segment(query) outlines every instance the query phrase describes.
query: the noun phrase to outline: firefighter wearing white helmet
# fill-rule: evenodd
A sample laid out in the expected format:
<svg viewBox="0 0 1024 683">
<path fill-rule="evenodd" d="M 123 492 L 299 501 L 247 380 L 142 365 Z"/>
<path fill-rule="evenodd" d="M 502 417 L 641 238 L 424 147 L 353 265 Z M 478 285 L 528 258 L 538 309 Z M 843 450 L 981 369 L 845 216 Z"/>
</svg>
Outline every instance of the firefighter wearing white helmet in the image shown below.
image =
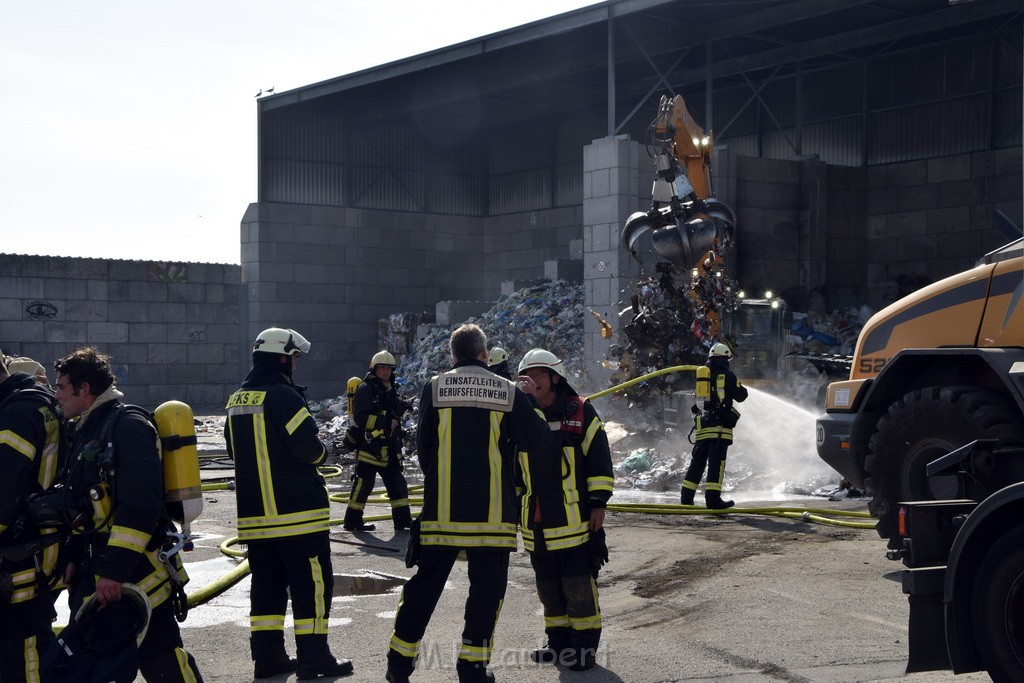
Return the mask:
<svg viewBox="0 0 1024 683">
<path fill-rule="evenodd" d="M 739 419 L 739 413 L 733 403 L 745 401 L 749 392 L 729 369 L 729 362 L 732 357 L 732 350 L 726 343 L 717 342 L 710 348 L 707 366 L 710 370 L 710 395 L 701 409 L 694 405 L 696 415 L 695 436 L 696 440 L 690 463 L 681 485 L 681 504 L 692 505 L 706 466 L 707 478 L 705 486 L 705 505 L 711 509 L 725 509 L 733 506 L 734 502 L 721 497 L 727 450 L 733 439 L 733 430 Z"/>
<path fill-rule="evenodd" d="M 250 606 L 250 644 L 256 680 L 296 672 L 299 679 L 343 676 L 354 671 L 350 660 L 336 660 L 329 648 L 327 639 L 333 580 L 329 535 L 330 519 L 328 492 L 318 468 L 328 456 L 304 395 L 304 389 L 292 380 L 299 357 L 310 352 L 310 342 L 294 330 L 275 327 L 262 331 L 253 343 L 252 368 L 239 389 L 228 398 L 225 434 L 228 450 L 235 464 L 238 540 L 247 545 L 251 573 Z M 297 659 L 288 656 L 283 635 L 289 596 L 292 602 Z"/>
<path fill-rule="evenodd" d="M 547 349 L 531 349 L 519 364 L 519 374 L 528 376 L 537 386 L 535 397 L 553 433 L 546 447 L 518 455 L 527 492 L 522 497 L 520 529 L 535 572 L 538 595 L 543 606 L 547 645 L 532 652 L 532 659 L 539 663 L 559 663 L 573 670 L 585 670 L 593 667 L 602 629 L 596 579 L 598 570 L 607 556 L 603 525 L 606 505 L 613 492 L 613 473 L 609 443 L 601 420 L 593 406 L 575 392 L 569 384 L 564 363 Z"/>
<path fill-rule="evenodd" d="M 729 346 L 721 342 L 717 342 L 709 349 L 709 358 L 716 357 L 722 357 L 731 360 L 732 356 L 732 352 Z"/>
<path fill-rule="evenodd" d="M 376 526 L 363 521 L 366 502 L 375 485 L 376 476 L 379 472 L 388 494 L 395 531 L 410 530 L 412 522 L 407 483 L 403 474 L 402 445 L 405 435 L 401 422 L 407 407 L 398 397 L 394 375 L 397 360 L 389 351 L 381 350 L 371 357 L 370 370 L 356 390 L 353 402 L 353 413 L 349 418 L 356 427 L 357 440 L 354 448 L 357 459 L 352 488 L 344 519 L 344 529 L 352 531 L 372 531 Z"/>
<path fill-rule="evenodd" d="M 488 370 L 506 379 L 512 380 L 511 372 L 508 365 L 509 357 L 508 353 L 502 347 L 494 347 L 489 351 L 488 358 Z"/>
</svg>

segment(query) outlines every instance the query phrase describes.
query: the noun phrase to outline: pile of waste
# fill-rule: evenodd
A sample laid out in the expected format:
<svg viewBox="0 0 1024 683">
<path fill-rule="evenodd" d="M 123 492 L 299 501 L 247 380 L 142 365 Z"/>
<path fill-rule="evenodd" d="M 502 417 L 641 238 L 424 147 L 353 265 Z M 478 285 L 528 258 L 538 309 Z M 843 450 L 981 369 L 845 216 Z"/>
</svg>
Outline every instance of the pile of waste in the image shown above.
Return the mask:
<svg viewBox="0 0 1024 683">
<path fill-rule="evenodd" d="M 463 321 L 479 325 L 488 337 L 490 347 L 501 346 L 509 355 L 509 365 L 514 371 L 524 354 L 532 348 L 545 348 L 562 359 L 571 383 L 579 389 L 585 370 L 583 359 L 583 318 L 585 311 L 582 284 L 556 280 L 521 289 L 499 300 L 494 306 L 479 317 Z M 412 404 L 412 411 L 406 415 L 404 428 L 410 436 L 406 444 L 408 453 L 412 452 L 419 397 L 423 386 L 432 376 L 451 368 L 449 345 L 450 333 L 460 325 L 418 324 L 423 336 L 412 343 L 405 343 L 405 330 L 416 328 L 419 318 L 408 319 L 409 314 L 400 314 L 401 320 L 394 316 L 381 323 L 382 348 L 394 349 L 398 362 L 395 377 L 401 396 Z M 326 443 L 339 444 L 349 424 L 345 395 L 310 404 L 311 409 L 321 429 L 321 436 Z"/>
<path fill-rule="evenodd" d="M 814 353 L 834 354 L 849 356 L 853 354 L 857 339 L 862 328 L 874 313 L 873 309 L 865 304 L 859 307 L 853 306 L 827 314 L 794 312 L 791 330 L 794 351 Z"/>
<path fill-rule="evenodd" d="M 737 305 L 735 282 L 722 267 L 694 270 L 688 283 L 676 276 L 669 264 L 658 263 L 656 276 L 639 281 L 630 299 L 633 319 L 621 328 L 621 342 L 610 347 L 609 356 L 618 368 L 611 381 L 617 384 L 663 368 L 681 365 L 703 364 L 707 358 L 708 350 L 721 334 L 719 326 L 723 317 Z M 634 385 L 624 391 L 632 408 L 649 409 L 663 396 L 693 383 L 691 378 L 672 373 Z"/>
<path fill-rule="evenodd" d="M 583 357 L 583 317 L 585 312 L 583 292 L 583 284 L 557 280 L 521 289 L 499 300 L 494 306 L 479 317 L 464 321 L 479 325 L 488 337 L 490 347 L 500 346 L 509 354 L 509 365 L 514 370 L 525 353 L 533 348 L 545 348 L 562 360 L 569 375 L 570 382 L 583 379 L 585 368 Z M 426 334 L 402 355 L 396 372 L 401 393 L 409 398 L 418 398 L 423 385 L 433 376 L 450 368 L 451 364 L 448 344 L 451 333 L 458 325 L 430 325 Z"/>
</svg>

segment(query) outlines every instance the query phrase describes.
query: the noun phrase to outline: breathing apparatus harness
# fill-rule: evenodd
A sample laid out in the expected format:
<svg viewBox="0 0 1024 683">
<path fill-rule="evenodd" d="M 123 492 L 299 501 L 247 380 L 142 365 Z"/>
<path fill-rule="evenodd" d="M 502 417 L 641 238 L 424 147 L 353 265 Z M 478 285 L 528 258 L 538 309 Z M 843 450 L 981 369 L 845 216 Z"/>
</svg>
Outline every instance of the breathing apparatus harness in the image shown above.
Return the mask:
<svg viewBox="0 0 1024 683">
<path fill-rule="evenodd" d="M 87 489 L 87 499 L 71 500 L 70 484 L 56 486 L 48 496 L 51 505 L 56 503 L 56 495 L 62 499 L 56 508 L 64 525 L 70 533 L 85 536 L 88 557 L 92 556 L 94 543 L 104 534 L 108 533 L 114 510 L 118 481 L 116 474 L 117 455 L 113 437 L 118 423 L 123 416 L 130 413 L 144 417 L 159 435 L 159 427 L 154 414 L 137 405 L 118 403 L 106 417 L 98 433 L 103 436 L 84 445 L 61 478 L 65 482 L 72 482 L 86 462 L 95 462 L 100 481 Z M 165 505 L 158 526 L 146 548 L 147 552 L 160 549 L 157 557 L 166 571 L 171 587 L 170 602 L 176 618 L 179 622 L 185 621 L 188 611 L 187 596 L 172 559 L 191 543 L 189 536 L 178 531 Z M 159 438 L 160 452 L 175 450 L 189 444 L 196 445 L 195 434 Z M 91 508 L 91 520 L 85 511 Z"/>
</svg>

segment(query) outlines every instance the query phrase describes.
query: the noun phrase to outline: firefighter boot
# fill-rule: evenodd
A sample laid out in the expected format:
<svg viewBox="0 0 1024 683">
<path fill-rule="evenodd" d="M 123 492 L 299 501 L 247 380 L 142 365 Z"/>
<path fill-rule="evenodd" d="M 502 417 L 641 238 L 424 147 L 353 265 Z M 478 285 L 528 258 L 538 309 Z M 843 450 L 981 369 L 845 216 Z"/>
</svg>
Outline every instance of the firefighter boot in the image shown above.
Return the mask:
<svg viewBox="0 0 1024 683">
<path fill-rule="evenodd" d="M 594 667 L 596 662 L 596 649 L 591 647 L 574 648 L 574 653 L 573 662 L 569 665 L 569 669 L 573 671 L 585 671 Z"/>
<path fill-rule="evenodd" d="M 705 491 L 706 507 L 709 509 L 726 509 L 734 506 L 734 501 L 730 500 L 723 500 L 720 491 L 712 490 Z"/>
<path fill-rule="evenodd" d="M 392 515 L 394 526 L 396 532 L 410 530 L 412 526 L 412 520 L 410 508 L 408 505 L 392 509 Z"/>
<path fill-rule="evenodd" d="M 570 629 L 561 627 L 550 627 L 546 629 L 547 640 L 547 644 L 540 648 L 534 649 L 531 653 L 531 660 L 536 663 L 543 664 L 554 664 L 560 661 L 566 651 L 571 649 L 570 645 L 571 641 L 571 633 Z"/>
<path fill-rule="evenodd" d="M 296 674 L 298 680 L 307 680 L 321 678 L 335 678 L 352 674 L 354 670 L 352 662 L 346 659 L 337 660 L 331 652 L 328 645 L 326 634 L 296 636 L 298 654 Z"/>
<path fill-rule="evenodd" d="M 410 683 L 410 679 L 409 675 L 401 672 L 389 666 L 385 675 L 385 680 L 389 683 Z"/>
<path fill-rule="evenodd" d="M 456 665 L 456 669 L 459 683 L 493 683 L 495 680 L 494 674 L 487 669 L 486 663 L 482 662 L 470 662 L 459 658 Z"/>
<path fill-rule="evenodd" d="M 681 489 L 681 494 L 680 503 L 683 505 L 693 505 L 695 496 L 695 490 L 683 486 Z"/>
<path fill-rule="evenodd" d="M 375 524 L 363 523 L 363 510 L 356 510 L 349 506 L 346 510 L 343 524 L 343 528 L 348 531 L 371 531 L 375 530 Z"/>
<path fill-rule="evenodd" d="M 285 649 L 283 631 L 275 632 L 261 632 L 253 633 L 250 638 L 251 655 L 254 662 L 254 679 L 260 679 L 269 678 L 296 671 L 296 659 L 289 657 Z"/>
</svg>

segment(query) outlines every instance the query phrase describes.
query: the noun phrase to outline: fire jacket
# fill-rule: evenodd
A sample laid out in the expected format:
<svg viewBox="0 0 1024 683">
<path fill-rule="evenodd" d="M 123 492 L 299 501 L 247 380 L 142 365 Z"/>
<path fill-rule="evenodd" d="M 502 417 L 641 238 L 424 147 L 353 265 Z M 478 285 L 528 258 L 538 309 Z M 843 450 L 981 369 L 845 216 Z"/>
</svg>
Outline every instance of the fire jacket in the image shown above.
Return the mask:
<svg viewBox="0 0 1024 683">
<path fill-rule="evenodd" d="M 249 543 L 314 533 L 326 533 L 329 529 L 329 500 L 325 482 L 317 467 L 326 460 L 326 449 L 318 437 L 318 428 L 309 410 L 301 389 L 283 380 L 276 364 L 256 364 L 239 388 L 228 400 L 225 433 L 227 449 L 235 464 L 238 537 L 240 542 Z"/>
<path fill-rule="evenodd" d="M 353 406 L 355 423 L 360 429 L 360 438 L 356 451 L 358 460 L 379 467 L 386 466 L 391 456 L 400 457 L 400 453 L 391 453 L 401 445 L 393 446 L 391 420 L 401 420 L 399 399 L 393 382 L 385 382 L 370 372 L 356 390 Z M 401 429 L 401 424 L 396 429 Z"/>
<path fill-rule="evenodd" d="M 463 548 L 497 548 L 513 551 L 516 547 L 515 455 L 509 447 L 509 435 L 525 447 L 541 449 L 549 440 L 549 430 L 539 412 L 534 409 L 530 400 L 515 384 L 488 371 L 484 363 L 476 360 L 459 362 L 453 370 L 434 377 L 423 389 L 420 405 L 420 421 L 417 432 L 417 450 L 424 475 L 424 501 L 420 517 L 421 545 Z"/>
<path fill-rule="evenodd" d="M 580 397 L 570 388 L 558 394 L 554 403 L 544 411 L 552 436 L 546 448 L 539 450 L 521 449 L 519 455 L 523 493 L 521 501 L 520 525 L 526 550 L 535 551 L 535 538 L 543 537 L 543 548 L 550 551 L 572 548 L 586 543 L 589 538 L 588 527 L 592 508 L 605 508 L 613 492 L 613 471 L 609 443 L 602 422 L 590 402 Z"/>
<path fill-rule="evenodd" d="M 68 461 L 63 471 L 69 506 L 79 513 L 79 519 L 85 521 L 81 531 L 73 534 L 69 543 L 69 560 L 80 567 L 87 561 L 90 574 L 116 581 L 134 583 L 147 593 L 154 608 L 166 601 L 173 590 L 170 574 L 157 557 L 171 522 L 164 512 L 163 473 L 157 432 L 154 426 L 144 415 L 126 409 L 120 401 L 122 394 L 112 386 L 97 398 L 93 406 L 74 423 L 76 430 L 72 438 Z M 176 555 L 174 567 L 177 581 L 183 584 L 189 580 Z"/>
<path fill-rule="evenodd" d="M 0 546 L 14 545 L 57 533 L 55 528 L 37 530 L 30 520 L 19 518 L 19 506 L 30 494 L 39 493 L 50 487 L 57 475 L 60 437 L 58 418 L 52 406 L 52 400 L 30 389 L 37 389 L 34 379 L 25 373 L 17 372 L 0 384 L 0 433 Z M 11 603 L 30 601 L 37 593 L 37 579 L 32 557 L 19 561 L 2 561 L 2 570 L 12 577 Z M 43 572 L 47 577 L 53 574 L 59 547 L 53 542 L 45 547 L 40 557 Z"/>
<path fill-rule="evenodd" d="M 709 399 L 705 401 L 702 413 L 696 416 L 696 441 L 711 439 L 721 439 L 731 443 L 733 439 L 733 430 L 739 419 L 741 413 L 733 406 L 733 402 L 742 402 L 748 397 L 748 391 L 728 368 L 728 362 L 725 358 L 713 357 L 706 363 L 711 370 L 711 394 Z"/>
</svg>

